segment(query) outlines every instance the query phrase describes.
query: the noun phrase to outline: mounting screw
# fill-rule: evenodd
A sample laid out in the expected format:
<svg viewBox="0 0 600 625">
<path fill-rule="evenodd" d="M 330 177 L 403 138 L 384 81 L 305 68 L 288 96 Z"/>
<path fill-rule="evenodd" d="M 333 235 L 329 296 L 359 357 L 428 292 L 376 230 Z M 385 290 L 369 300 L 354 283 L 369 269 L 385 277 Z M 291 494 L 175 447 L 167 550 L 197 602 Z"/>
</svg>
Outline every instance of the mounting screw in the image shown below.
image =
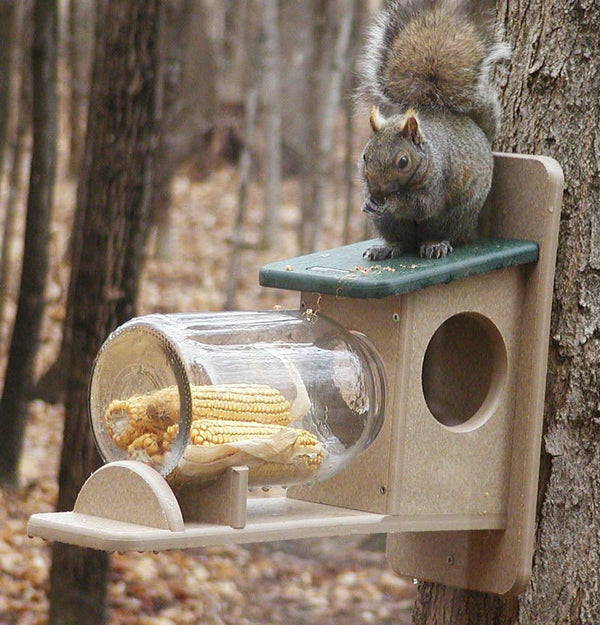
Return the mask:
<svg viewBox="0 0 600 625">
<path fill-rule="evenodd" d="M 455 559 L 454 555 L 450 555 L 447 557 L 447 561 L 448 565 L 453 566 L 455 563 Z"/>
<path fill-rule="evenodd" d="M 381 495 L 385 495 L 387 492 L 387 487 L 385 485 L 381 485 L 383 486 L 380 486 L 379 491 Z"/>
<path fill-rule="evenodd" d="M 394 313 L 393 312 L 392 317 L 393 322 L 399 322 L 400 318 L 400 317 L 399 313 Z"/>
</svg>

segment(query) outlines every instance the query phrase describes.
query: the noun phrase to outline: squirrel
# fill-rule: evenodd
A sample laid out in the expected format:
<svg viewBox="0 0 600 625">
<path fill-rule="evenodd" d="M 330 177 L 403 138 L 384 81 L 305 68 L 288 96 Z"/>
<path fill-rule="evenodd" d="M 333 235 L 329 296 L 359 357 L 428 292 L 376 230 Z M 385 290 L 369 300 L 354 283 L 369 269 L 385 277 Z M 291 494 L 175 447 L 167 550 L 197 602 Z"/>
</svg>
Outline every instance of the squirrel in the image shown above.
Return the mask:
<svg viewBox="0 0 600 625">
<path fill-rule="evenodd" d="M 370 123 L 373 133 L 362 153 L 361 172 L 364 184 L 364 210 L 386 243 L 369 247 L 363 254 L 369 260 L 381 260 L 416 251 L 424 258 L 443 258 L 453 251 L 453 247 L 477 238 L 479 215 L 490 190 L 493 171 L 492 143 L 500 122 L 500 104 L 489 77 L 493 64 L 510 58 L 510 47 L 495 35 L 493 21 L 478 7 L 483 3 L 466 0 L 393 0 L 380 14 L 369 31 L 360 69 L 358 98 L 372 105 Z"/>
</svg>

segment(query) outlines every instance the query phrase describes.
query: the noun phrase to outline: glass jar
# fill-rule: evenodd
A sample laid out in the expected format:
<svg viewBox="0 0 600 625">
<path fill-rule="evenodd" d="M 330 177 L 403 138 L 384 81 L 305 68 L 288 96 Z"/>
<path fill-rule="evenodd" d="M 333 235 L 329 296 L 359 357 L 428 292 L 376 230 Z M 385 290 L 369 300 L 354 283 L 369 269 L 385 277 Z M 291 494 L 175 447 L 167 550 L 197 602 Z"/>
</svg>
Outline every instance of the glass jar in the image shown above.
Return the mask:
<svg viewBox="0 0 600 625">
<path fill-rule="evenodd" d="M 380 359 L 367 336 L 346 330 L 334 321 L 309 311 L 152 314 L 132 319 L 109 336 L 96 358 L 90 382 L 89 404 L 92 426 L 97 445 L 104 460 L 138 459 L 156 468 L 173 486 L 210 481 L 231 465 L 246 465 L 249 469 L 249 483 L 253 486 L 289 485 L 326 479 L 342 469 L 374 440 L 382 424 L 385 398 L 385 379 Z"/>
</svg>

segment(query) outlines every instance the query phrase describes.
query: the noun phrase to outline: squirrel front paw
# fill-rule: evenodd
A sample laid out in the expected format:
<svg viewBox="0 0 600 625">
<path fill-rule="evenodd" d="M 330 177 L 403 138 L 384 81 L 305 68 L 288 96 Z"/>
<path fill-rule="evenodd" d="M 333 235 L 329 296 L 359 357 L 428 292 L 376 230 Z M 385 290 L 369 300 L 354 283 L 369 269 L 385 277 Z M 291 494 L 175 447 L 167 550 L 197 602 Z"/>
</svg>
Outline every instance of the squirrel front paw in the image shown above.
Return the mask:
<svg viewBox="0 0 600 625">
<path fill-rule="evenodd" d="M 385 245 L 375 245 L 371 246 L 363 253 L 363 257 L 372 261 L 384 260 L 399 257 L 402 253 L 402 248 L 396 246 L 383 244 Z"/>
<path fill-rule="evenodd" d="M 449 241 L 445 240 L 440 242 L 424 242 L 419 247 L 419 253 L 420 257 L 430 259 L 439 259 L 444 258 L 453 251 L 452 246 Z"/>
</svg>

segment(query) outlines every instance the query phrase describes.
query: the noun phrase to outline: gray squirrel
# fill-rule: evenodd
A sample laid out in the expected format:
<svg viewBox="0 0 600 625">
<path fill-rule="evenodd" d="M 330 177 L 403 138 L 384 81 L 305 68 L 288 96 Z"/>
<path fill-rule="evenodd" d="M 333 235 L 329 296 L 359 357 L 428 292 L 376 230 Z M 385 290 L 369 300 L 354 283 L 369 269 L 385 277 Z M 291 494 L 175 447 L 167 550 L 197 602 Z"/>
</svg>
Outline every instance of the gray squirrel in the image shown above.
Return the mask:
<svg viewBox="0 0 600 625">
<path fill-rule="evenodd" d="M 372 261 L 392 258 L 404 253 L 418 252 L 421 257 L 441 258 L 452 252 L 453 247 L 477 238 L 479 215 L 490 190 L 493 171 L 492 142 L 499 126 L 500 104 L 489 77 L 493 64 L 510 58 L 510 48 L 495 35 L 493 21 L 479 7 L 481 3 L 465 0 L 397 0 L 388 3 L 370 29 L 361 62 L 358 98 L 371 106 L 370 122 L 373 132 L 363 151 L 361 166 L 364 190 L 363 210 L 372 220 L 385 244 L 370 246 L 363 255 Z"/>
</svg>

